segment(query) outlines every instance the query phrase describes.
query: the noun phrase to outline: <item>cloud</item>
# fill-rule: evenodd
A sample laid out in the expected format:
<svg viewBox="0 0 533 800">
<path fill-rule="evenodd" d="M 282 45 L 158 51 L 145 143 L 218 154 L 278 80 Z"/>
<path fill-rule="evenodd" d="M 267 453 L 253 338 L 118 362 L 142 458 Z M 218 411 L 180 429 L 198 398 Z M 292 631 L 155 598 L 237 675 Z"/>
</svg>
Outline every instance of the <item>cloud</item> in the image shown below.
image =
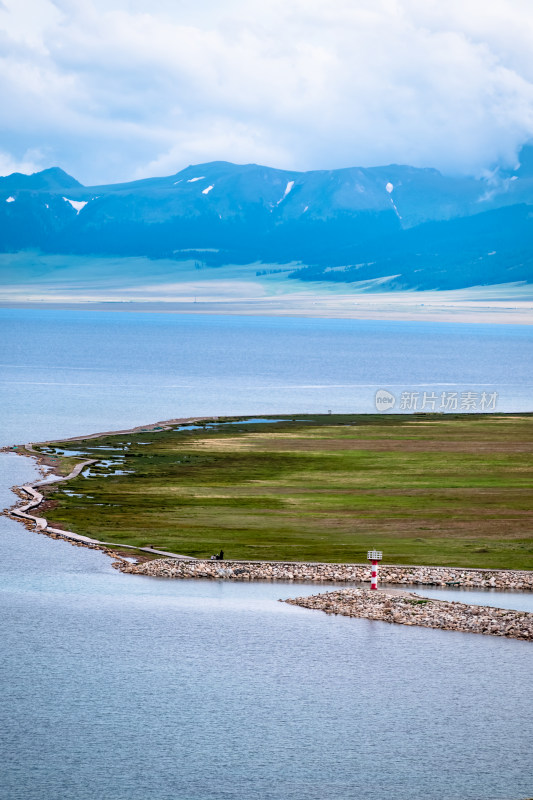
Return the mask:
<svg viewBox="0 0 533 800">
<path fill-rule="evenodd" d="M 39 150 L 87 183 L 173 173 L 189 163 L 223 159 L 298 169 L 314 169 L 399 162 L 440 168 L 444 171 L 477 174 L 498 163 L 511 166 L 521 145 L 533 137 L 533 8 L 528 0 L 446 0 L 338 0 L 329 4 L 321 0 L 229 0 L 197 4 L 158 0 L 36 0 L 4 0 L 0 23 L 5 33 L 0 42 L 0 97 L 4 110 L 3 147 L 16 162 L 29 149 Z"/>
<path fill-rule="evenodd" d="M 20 160 L 15 160 L 10 153 L 0 151 L 0 175 L 8 175 L 17 172 L 25 174 L 30 174 L 39 171 L 47 166 L 45 158 L 39 150 L 27 151 Z"/>
</svg>

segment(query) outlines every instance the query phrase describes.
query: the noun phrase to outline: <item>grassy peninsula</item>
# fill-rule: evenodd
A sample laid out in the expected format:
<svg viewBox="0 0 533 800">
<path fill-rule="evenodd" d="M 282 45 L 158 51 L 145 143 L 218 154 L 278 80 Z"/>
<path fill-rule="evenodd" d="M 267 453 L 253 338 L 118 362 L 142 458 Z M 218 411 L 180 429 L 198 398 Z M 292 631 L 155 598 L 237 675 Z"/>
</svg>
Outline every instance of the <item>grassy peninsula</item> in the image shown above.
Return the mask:
<svg viewBox="0 0 533 800">
<path fill-rule="evenodd" d="M 388 563 L 522 569 L 533 569 L 533 506 L 531 489 L 533 477 L 533 414 L 458 415 L 421 414 L 417 415 L 300 415 L 262 422 L 231 418 L 188 426 L 105 435 L 95 438 L 34 446 L 40 452 L 66 468 L 74 459 L 100 459 L 75 479 L 48 489 L 44 513 L 51 524 L 105 541 L 157 548 L 203 558 L 223 548 L 228 558 L 339 562 L 365 561 L 367 548 L 380 547 Z"/>
</svg>

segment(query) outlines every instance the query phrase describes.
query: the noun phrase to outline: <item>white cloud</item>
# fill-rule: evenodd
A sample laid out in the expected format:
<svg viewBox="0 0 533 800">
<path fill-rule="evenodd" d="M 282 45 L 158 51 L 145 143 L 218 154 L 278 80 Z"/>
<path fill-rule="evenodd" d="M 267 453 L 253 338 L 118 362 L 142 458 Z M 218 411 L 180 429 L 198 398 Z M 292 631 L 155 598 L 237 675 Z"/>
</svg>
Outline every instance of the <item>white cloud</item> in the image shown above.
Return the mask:
<svg viewBox="0 0 533 800">
<path fill-rule="evenodd" d="M 283 168 L 290 167 L 292 159 L 291 154 L 272 142 L 265 141 L 260 128 L 254 128 L 241 122 L 228 120 L 211 115 L 205 114 L 191 122 L 184 120 L 182 125 L 176 129 L 172 137 L 173 142 L 168 150 L 164 150 L 155 158 L 135 168 L 134 175 L 135 179 L 158 175 L 166 175 L 171 174 L 188 165 L 216 160 L 226 160 L 238 163 L 249 163 L 254 162 Z"/>
<path fill-rule="evenodd" d="M 8 153 L 0 151 L 0 175 L 5 176 L 17 172 L 25 174 L 31 174 L 40 170 L 48 166 L 44 160 L 42 154 L 37 151 L 27 151 L 20 160 L 15 159 Z"/>
<path fill-rule="evenodd" d="M 0 43 L 0 102 L 11 111 L 4 119 L 4 148 L 15 161 L 24 161 L 23 151 L 38 148 L 86 183 L 172 173 L 190 163 L 222 159 L 300 169 L 321 168 L 401 162 L 475 174 L 500 161 L 511 165 L 521 144 L 533 137 L 533 7 L 529 0 L 402 0 L 337 0 L 329 5 L 319 0 L 229 0 L 192 5 L 161 0 L 85 0 L 4 0 L 0 23 L 6 33 Z"/>
</svg>

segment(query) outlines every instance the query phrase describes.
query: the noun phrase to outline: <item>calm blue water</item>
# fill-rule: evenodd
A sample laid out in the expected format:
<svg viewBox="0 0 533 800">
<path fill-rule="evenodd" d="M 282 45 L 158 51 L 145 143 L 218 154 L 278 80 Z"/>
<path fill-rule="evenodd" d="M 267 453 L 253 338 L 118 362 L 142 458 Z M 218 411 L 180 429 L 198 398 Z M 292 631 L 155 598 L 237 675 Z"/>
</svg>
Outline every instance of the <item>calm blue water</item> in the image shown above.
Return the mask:
<svg viewBox="0 0 533 800">
<path fill-rule="evenodd" d="M 217 316 L 83 311 L 0 310 L 1 371 L 5 432 L 10 443 L 28 439 L 30 419 L 33 439 L 85 433 L 182 416 L 230 414 L 255 415 L 306 412 L 373 412 L 376 389 L 387 388 L 399 397 L 402 391 L 426 392 L 463 391 L 498 393 L 497 410 L 533 410 L 533 326 L 415 323 L 317 319 Z"/>
<path fill-rule="evenodd" d="M 316 587 L 208 582 L 176 582 L 121 575 L 103 555 L 30 533 L 14 522 L 0 517 L 0 645 L 2 677 L 0 798 L 8 800 L 323 800 L 516 800 L 533 795 L 533 701 L 530 686 L 533 648 L 527 643 L 332 617 L 278 603 L 278 598 L 316 592 Z M 428 383 L 496 386 L 507 409 L 529 409 L 532 343 L 529 329 L 513 327 L 211 317 L 86 312 L 2 311 L 0 315 L 3 372 L 3 443 L 52 438 L 187 415 L 371 410 L 375 388 Z M 32 463 L 13 454 L 0 455 L 0 501 L 10 504 L 9 486 L 27 481 L 33 473 Z M 451 592 L 466 600 L 494 603 L 495 594 Z M 509 595 L 498 600 L 517 606 L 525 599 Z"/>
</svg>

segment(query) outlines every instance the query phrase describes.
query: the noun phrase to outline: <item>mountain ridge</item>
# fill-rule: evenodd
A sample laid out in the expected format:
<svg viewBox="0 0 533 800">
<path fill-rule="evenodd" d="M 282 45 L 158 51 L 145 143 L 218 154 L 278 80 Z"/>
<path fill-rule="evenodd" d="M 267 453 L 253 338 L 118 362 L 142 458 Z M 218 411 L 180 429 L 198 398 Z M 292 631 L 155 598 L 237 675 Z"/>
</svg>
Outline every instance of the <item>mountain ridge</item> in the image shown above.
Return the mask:
<svg viewBox="0 0 533 800">
<path fill-rule="evenodd" d="M 531 241 L 533 234 L 533 146 L 521 152 L 521 162 L 514 171 L 500 171 L 481 179 L 444 176 L 436 169 L 396 165 L 307 171 L 281 170 L 254 164 L 237 165 L 223 160 L 188 166 L 173 175 L 109 185 L 84 186 L 57 166 L 29 175 L 15 173 L 0 179 L 0 251 L 13 252 L 36 248 L 48 253 L 175 258 L 179 265 L 180 253 L 196 251 L 211 267 L 234 263 L 301 263 L 293 278 L 327 281 L 394 276 L 394 286 L 413 288 L 457 288 L 481 282 L 496 283 L 532 279 Z"/>
</svg>

